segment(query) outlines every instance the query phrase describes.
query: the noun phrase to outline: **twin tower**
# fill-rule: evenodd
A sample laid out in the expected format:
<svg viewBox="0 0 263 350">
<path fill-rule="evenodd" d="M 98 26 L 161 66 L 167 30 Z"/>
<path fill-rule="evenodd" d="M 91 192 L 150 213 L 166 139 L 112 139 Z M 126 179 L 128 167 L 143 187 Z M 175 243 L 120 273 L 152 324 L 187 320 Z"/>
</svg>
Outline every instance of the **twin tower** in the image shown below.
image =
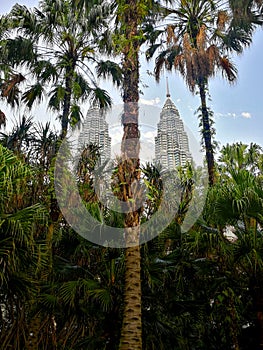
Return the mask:
<svg viewBox="0 0 263 350">
<path fill-rule="evenodd" d="M 192 162 L 192 158 L 189 149 L 189 143 L 187 134 L 184 128 L 183 122 L 175 105 L 171 99 L 168 84 L 167 85 L 167 89 L 166 100 L 160 114 L 160 119 L 157 125 L 157 135 L 155 138 L 155 160 L 157 163 L 161 163 L 164 169 L 174 169 L 179 166 L 183 166 L 188 162 Z M 111 138 L 109 135 L 108 123 L 106 121 L 106 115 L 98 107 L 94 107 L 88 110 L 84 123 L 83 122 L 79 138 L 79 144 L 83 145 L 94 144 L 99 145 L 100 149 L 101 157 L 102 162 L 110 158 L 111 152 Z"/>
</svg>

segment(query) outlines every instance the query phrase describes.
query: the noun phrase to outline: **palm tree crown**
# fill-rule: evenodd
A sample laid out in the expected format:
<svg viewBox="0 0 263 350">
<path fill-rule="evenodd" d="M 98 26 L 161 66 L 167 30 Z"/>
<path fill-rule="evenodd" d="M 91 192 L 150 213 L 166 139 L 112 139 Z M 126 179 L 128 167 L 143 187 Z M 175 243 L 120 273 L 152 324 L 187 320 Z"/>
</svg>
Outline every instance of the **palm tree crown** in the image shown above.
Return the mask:
<svg viewBox="0 0 263 350">
<path fill-rule="evenodd" d="M 80 120 L 81 114 L 79 103 L 88 99 L 92 102 L 99 101 L 101 107 L 105 107 L 111 104 L 111 100 L 106 91 L 98 87 L 94 73 L 93 66 L 100 63 L 98 54 L 101 41 L 107 40 L 106 7 L 99 1 L 89 6 L 86 12 L 73 10 L 71 4 L 67 1 L 55 1 L 45 0 L 40 2 L 39 8 L 29 9 L 21 5 L 16 4 L 11 12 L 12 23 L 22 34 L 26 38 L 32 40 L 36 57 L 27 63 L 35 79 L 35 83 L 29 87 L 22 97 L 29 108 L 36 101 L 41 101 L 45 93 L 45 87 L 49 88 L 48 96 L 49 100 L 48 104 L 49 108 L 60 114 L 63 136 L 65 136 L 69 123 L 73 125 Z"/>
</svg>

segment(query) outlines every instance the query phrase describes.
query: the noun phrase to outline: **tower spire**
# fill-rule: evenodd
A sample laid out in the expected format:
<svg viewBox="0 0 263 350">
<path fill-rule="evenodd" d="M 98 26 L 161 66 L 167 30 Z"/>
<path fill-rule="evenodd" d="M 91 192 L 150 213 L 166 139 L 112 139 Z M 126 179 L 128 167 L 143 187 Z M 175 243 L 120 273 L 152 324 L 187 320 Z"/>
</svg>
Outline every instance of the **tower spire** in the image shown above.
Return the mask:
<svg viewBox="0 0 263 350">
<path fill-rule="evenodd" d="M 169 98 L 170 97 L 169 86 L 168 81 L 168 77 L 166 77 L 166 97 Z"/>
</svg>

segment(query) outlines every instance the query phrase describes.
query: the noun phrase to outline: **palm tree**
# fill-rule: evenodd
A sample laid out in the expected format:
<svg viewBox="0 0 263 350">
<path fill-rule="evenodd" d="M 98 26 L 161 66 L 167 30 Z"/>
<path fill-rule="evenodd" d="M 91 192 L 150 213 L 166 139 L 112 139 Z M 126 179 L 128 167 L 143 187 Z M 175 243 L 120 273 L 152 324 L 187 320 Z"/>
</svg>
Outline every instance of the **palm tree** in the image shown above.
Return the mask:
<svg viewBox="0 0 263 350">
<path fill-rule="evenodd" d="M 40 123 L 36 124 L 31 132 L 31 149 L 32 147 L 31 153 L 32 155 L 30 160 L 31 164 L 36 166 L 42 173 L 43 178 L 46 175 L 51 166 L 53 160 L 55 156 L 58 145 L 58 135 L 55 130 L 52 130 L 50 122 L 46 122 L 44 125 Z"/>
<path fill-rule="evenodd" d="M 8 36 L 11 27 L 10 22 L 7 16 L 1 16 L 0 19 L 0 65 L 0 85 L 1 99 L 2 99 L 13 107 L 19 103 L 19 99 L 20 95 L 19 85 L 26 79 L 21 73 L 21 71 L 17 71 L 17 66 L 20 62 L 24 62 L 27 60 L 32 60 L 34 53 L 32 49 L 32 43 L 19 37 L 15 39 L 10 39 Z M 6 119 L 4 112 L 0 111 L 0 124 L 5 125 Z"/>
<path fill-rule="evenodd" d="M 41 102 L 46 92 L 49 98 L 48 107 L 52 110 L 60 114 L 61 126 L 61 138 L 65 137 L 69 124 L 73 126 L 81 119 L 81 113 L 80 103 L 88 99 L 92 102 L 99 101 L 101 107 L 108 107 L 112 102 L 106 91 L 98 87 L 92 66 L 99 65 L 98 53 L 100 49 L 101 42 L 105 41 L 107 37 L 106 14 L 107 16 L 106 6 L 103 6 L 101 1 L 97 1 L 93 4 L 88 3 L 86 12 L 73 10 L 69 1 L 58 1 L 45 0 L 40 2 L 40 7 L 31 10 L 21 5 L 15 5 L 10 14 L 13 25 L 22 34 L 24 38 L 33 42 L 35 58 L 25 62 L 29 69 L 29 73 L 37 80 L 23 94 L 22 99 L 30 109 L 35 101 Z M 114 69 L 118 70 L 116 65 L 112 64 Z M 115 82 L 119 84 L 118 77 Z"/>
<path fill-rule="evenodd" d="M 221 153 L 219 160 L 221 165 L 220 168 L 223 173 L 228 173 L 233 174 L 233 171 L 238 171 L 244 169 L 251 171 L 255 175 L 259 171 L 260 167 L 260 160 L 262 156 L 261 151 L 262 153 L 262 147 L 252 142 L 249 146 L 241 142 L 230 145 L 229 143 L 222 148 Z"/>
<path fill-rule="evenodd" d="M 235 82 L 237 70 L 230 61 L 227 55 L 228 51 L 232 49 L 241 52 L 244 45 L 248 45 L 251 40 L 250 34 L 239 28 L 234 31 L 229 25 L 229 19 L 231 15 L 228 8 L 223 1 L 206 1 L 189 0 L 185 1 L 177 1 L 178 6 L 172 8 L 168 17 L 170 23 L 166 29 L 167 48 L 159 54 L 156 59 L 155 75 L 158 82 L 163 67 L 169 70 L 175 69 L 179 71 L 185 79 L 190 90 L 193 94 L 197 88 L 200 96 L 201 104 L 199 108 L 201 122 L 200 122 L 202 137 L 205 147 L 210 186 L 215 182 L 215 172 L 214 149 L 212 138 L 214 131 L 212 127 L 212 111 L 207 107 L 208 86 L 209 78 L 213 77 L 219 70 L 230 83 Z M 147 52 L 147 58 L 152 57 L 157 48 L 161 46 L 155 43 Z"/>
<path fill-rule="evenodd" d="M 157 18 L 161 13 L 161 6 L 159 2 L 155 1 L 148 1 L 140 2 L 133 0 L 124 1 L 116 1 L 117 9 L 117 22 L 119 25 L 116 36 L 117 38 L 116 42 L 118 51 L 122 56 L 123 88 L 122 94 L 124 106 L 122 118 L 123 129 L 122 146 L 122 162 L 119 166 L 118 176 L 121 189 L 119 199 L 129 204 L 129 208 L 130 212 L 125 215 L 125 240 L 126 248 L 125 252 L 126 260 L 124 300 L 123 320 L 119 350 L 142 349 L 141 287 L 141 267 L 140 244 L 140 222 L 143 208 L 135 209 L 134 204 L 142 195 L 141 190 L 137 188 L 132 190 L 132 185 L 140 182 L 140 161 L 139 156 L 140 142 L 139 144 L 140 135 L 138 123 L 139 107 L 138 109 L 139 91 L 139 51 L 142 45 L 145 41 L 145 37 L 143 33 L 143 28 L 153 17 Z"/>
<path fill-rule="evenodd" d="M 27 342 L 34 338 L 30 336 L 31 330 L 30 326 L 32 306 L 35 302 L 40 276 L 47 267 L 47 251 L 45 243 L 42 241 L 45 230 L 46 220 L 47 217 L 44 209 L 38 204 L 33 202 L 31 194 L 34 177 L 28 166 L 23 163 L 10 151 L 0 145 L 0 220 L 1 223 L 0 228 L 0 256 L 1 272 L 0 276 L 1 292 L 0 296 L 1 300 L 0 318 L 1 326 L 1 332 L 0 339 L 3 348 L 12 348 L 18 350 L 25 347 Z"/>
<path fill-rule="evenodd" d="M 154 13 L 154 10 L 158 4 L 154 1 L 139 2 L 134 0 L 128 0 L 126 1 L 116 1 L 113 5 L 116 18 L 117 29 L 114 35 L 114 41 L 115 53 L 121 55 L 123 80 L 122 87 L 122 94 L 124 105 L 124 110 L 122 116 L 123 131 L 122 146 L 122 162 L 119 163 L 117 176 L 119 180 L 120 188 L 118 198 L 129 205 L 129 213 L 125 214 L 125 242 L 126 248 L 125 252 L 126 258 L 125 286 L 124 297 L 123 322 L 119 350 L 132 349 L 142 349 L 141 301 L 140 248 L 140 217 L 142 209 L 135 210 L 134 203 L 137 199 L 132 196 L 140 197 L 140 192 L 133 194 L 131 190 L 131 185 L 140 181 L 139 140 L 140 136 L 138 122 L 139 79 L 139 51 L 141 46 L 145 39 L 141 28 L 143 23 L 150 14 Z M 85 1 L 74 1 L 81 9 Z"/>
<path fill-rule="evenodd" d="M 119 200 L 120 199 L 126 202 L 131 198 L 131 182 L 140 180 L 139 161 L 139 140 L 140 138 L 138 120 L 139 80 L 139 54 L 140 44 L 138 38 L 139 34 L 138 29 L 140 19 L 138 15 L 139 4 L 135 1 L 127 1 L 118 3 L 118 10 L 117 19 L 120 24 L 121 35 L 124 36 L 125 42 L 121 48 L 123 76 L 123 95 L 124 109 L 122 117 L 123 130 L 122 147 L 122 152 L 123 160 L 119 167 L 118 172 L 119 182 L 122 183 Z M 124 350 L 133 349 L 142 350 L 141 297 L 141 262 L 139 240 L 140 210 L 134 211 L 130 204 L 130 213 L 126 214 L 125 219 L 125 239 L 127 247 L 125 251 L 126 262 L 125 279 L 124 302 L 123 319 L 119 349 Z"/>
<path fill-rule="evenodd" d="M 33 117 L 24 115 L 18 118 L 12 130 L 8 133 L 1 132 L 0 134 L 1 136 L 0 141 L 2 145 L 12 151 L 20 158 L 22 158 L 28 162 L 30 158 L 30 152 L 32 152 L 31 144 L 32 140 L 33 124 Z"/>
<path fill-rule="evenodd" d="M 263 202 L 262 179 L 262 169 L 261 165 L 262 153 L 262 148 L 255 144 L 246 145 L 241 143 L 237 143 L 232 145 L 228 144 L 222 148 L 221 155 L 219 159 L 219 168 L 221 175 L 218 182 L 210 192 L 208 198 L 208 203 L 213 203 L 204 214 L 209 221 L 216 223 L 217 227 L 221 233 L 230 231 L 234 241 L 232 265 L 238 272 L 249 293 L 253 307 L 253 311 L 256 315 L 258 332 L 257 343 L 262 344 L 263 334 L 262 316 L 263 312 L 262 303 L 263 298 L 262 253 L 262 226 L 263 222 L 262 218 Z M 262 345 L 258 346 L 262 349 Z"/>
</svg>

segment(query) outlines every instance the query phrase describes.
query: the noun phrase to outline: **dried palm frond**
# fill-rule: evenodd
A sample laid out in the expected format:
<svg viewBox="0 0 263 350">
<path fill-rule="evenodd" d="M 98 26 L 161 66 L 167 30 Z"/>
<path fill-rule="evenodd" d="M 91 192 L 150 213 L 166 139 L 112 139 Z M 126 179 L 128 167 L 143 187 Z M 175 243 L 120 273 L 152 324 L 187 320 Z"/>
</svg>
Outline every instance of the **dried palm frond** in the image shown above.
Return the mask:
<svg viewBox="0 0 263 350">
<path fill-rule="evenodd" d="M 4 113 L 0 110 L 0 129 L 3 124 L 4 128 L 6 125 L 6 117 Z"/>
<path fill-rule="evenodd" d="M 221 31 L 223 31 L 225 28 L 225 26 L 227 22 L 229 19 L 229 17 L 227 11 L 224 11 L 222 10 L 218 12 L 217 24 L 217 28 Z"/>
<path fill-rule="evenodd" d="M 256 5 L 260 8 L 263 4 L 263 0 L 255 0 Z"/>
<path fill-rule="evenodd" d="M 203 73 L 206 68 L 206 56 L 204 51 L 203 53 L 196 49 L 194 49 L 192 55 L 192 62 L 193 70 L 194 70 L 193 74 L 195 77 L 196 79 L 199 75 L 203 75 Z"/>
<path fill-rule="evenodd" d="M 192 48 L 190 40 L 190 37 L 188 33 L 186 33 L 185 35 L 184 33 L 183 40 L 183 49 L 185 54 L 186 60 L 190 59 L 192 52 L 193 48 Z"/>
<path fill-rule="evenodd" d="M 2 89 L 2 96 L 7 98 L 10 92 L 14 87 L 16 85 L 25 80 L 25 78 L 22 74 L 18 73 L 20 74 L 15 74 L 7 81 L 3 84 Z"/>
<path fill-rule="evenodd" d="M 159 82 L 160 78 L 160 75 L 161 71 L 165 64 L 166 60 L 164 56 L 163 55 L 159 55 L 156 59 L 155 64 L 154 74 L 155 74 L 156 81 Z"/>
<path fill-rule="evenodd" d="M 232 82 L 236 79 L 237 75 L 237 70 L 234 66 L 226 56 L 222 57 L 220 57 L 219 62 L 220 66 L 222 69 L 222 73 L 225 74 L 229 81 Z"/>
<path fill-rule="evenodd" d="M 201 51 L 202 51 L 206 48 L 205 47 L 207 40 L 206 29 L 205 25 L 202 25 L 197 35 L 196 39 L 197 45 L 197 49 Z"/>
<path fill-rule="evenodd" d="M 174 60 L 174 68 L 179 70 L 179 72 L 183 75 L 181 76 L 185 77 L 185 58 L 184 54 L 180 54 L 176 56 Z"/>
<path fill-rule="evenodd" d="M 187 85 L 188 85 L 191 92 L 194 92 L 194 90 L 196 83 L 196 71 L 194 65 L 195 67 L 196 61 L 195 63 L 195 58 L 191 57 L 191 59 L 186 61 L 186 79 Z"/>
<path fill-rule="evenodd" d="M 219 55 L 219 51 L 217 47 L 215 45 L 211 45 L 206 51 L 207 62 L 208 74 L 210 76 L 214 75 L 215 64 L 216 66 L 218 62 L 220 57 Z"/>
<path fill-rule="evenodd" d="M 218 47 L 214 46 L 216 45 L 213 45 L 209 46 L 209 47 L 206 52 L 207 52 L 207 56 L 208 60 L 212 64 L 217 61 L 218 61 L 219 55 L 219 51 Z"/>
<path fill-rule="evenodd" d="M 167 43 L 169 44 L 173 43 L 174 44 L 176 43 L 178 39 L 177 38 L 175 35 L 174 31 L 175 27 L 171 25 L 168 25 L 166 30 L 167 32 Z"/>
</svg>

